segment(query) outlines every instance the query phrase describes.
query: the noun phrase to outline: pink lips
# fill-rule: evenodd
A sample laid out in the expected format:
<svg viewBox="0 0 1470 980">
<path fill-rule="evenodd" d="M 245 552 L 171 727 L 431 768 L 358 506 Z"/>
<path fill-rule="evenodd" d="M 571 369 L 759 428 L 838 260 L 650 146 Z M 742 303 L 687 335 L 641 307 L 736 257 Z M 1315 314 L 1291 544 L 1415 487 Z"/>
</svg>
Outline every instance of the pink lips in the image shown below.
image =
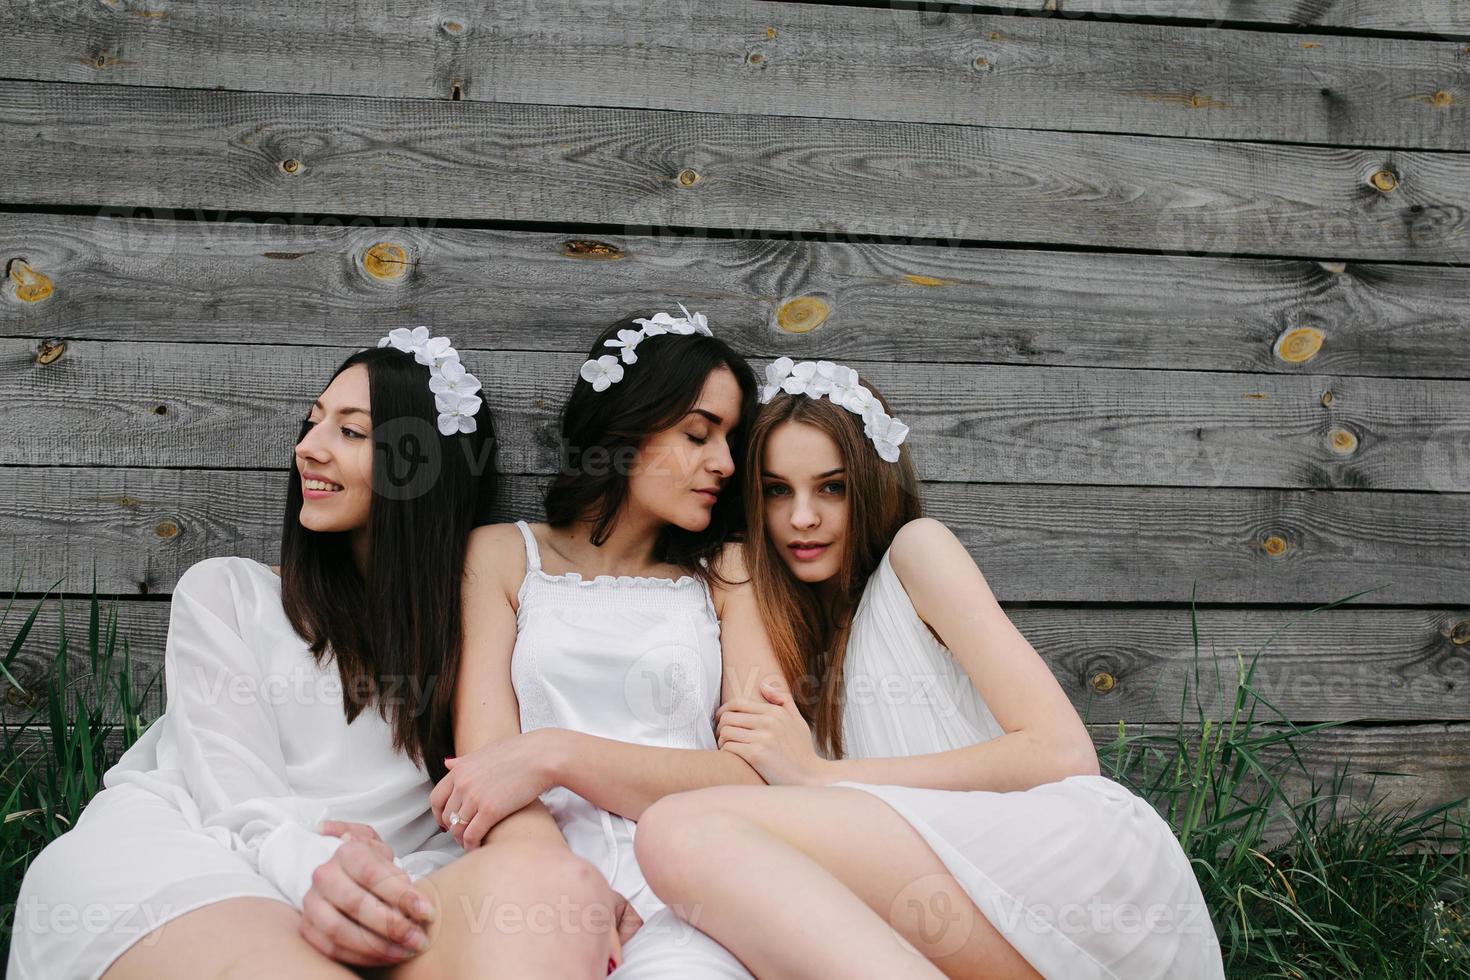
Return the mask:
<svg viewBox="0 0 1470 980">
<path fill-rule="evenodd" d="M 800 561 L 811 561 L 822 555 L 830 545 L 804 542 L 788 544 L 789 551 Z"/>
<path fill-rule="evenodd" d="M 718 501 L 718 490 L 710 488 L 703 488 L 692 491 L 700 495 L 712 504 Z"/>
</svg>

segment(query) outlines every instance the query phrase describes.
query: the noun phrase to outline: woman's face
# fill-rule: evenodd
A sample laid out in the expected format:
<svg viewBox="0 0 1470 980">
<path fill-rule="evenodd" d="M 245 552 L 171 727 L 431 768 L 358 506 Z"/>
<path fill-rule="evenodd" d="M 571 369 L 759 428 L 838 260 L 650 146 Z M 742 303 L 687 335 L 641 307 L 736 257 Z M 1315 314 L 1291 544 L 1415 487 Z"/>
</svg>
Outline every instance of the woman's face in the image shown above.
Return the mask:
<svg viewBox="0 0 1470 980">
<path fill-rule="evenodd" d="M 670 427 L 646 437 L 634 457 L 628 476 L 628 502 L 666 522 L 695 533 L 708 527 L 716 500 L 734 473 L 735 468 L 727 437 L 739 420 L 743 395 L 733 372 L 723 366 L 709 374 L 691 411 Z"/>
<path fill-rule="evenodd" d="M 337 376 L 314 404 L 308 417 L 306 433 L 295 447 L 294 457 L 304 496 L 299 519 L 302 526 L 317 532 L 337 532 L 357 530 L 367 525 L 371 501 L 373 448 L 367 366 L 358 363 Z"/>
<path fill-rule="evenodd" d="M 832 579 L 841 571 L 849 514 L 845 465 L 836 442 L 825 431 L 804 422 L 788 421 L 770 430 L 763 453 L 761 480 L 764 517 L 768 536 L 795 578 L 813 585 Z"/>
</svg>

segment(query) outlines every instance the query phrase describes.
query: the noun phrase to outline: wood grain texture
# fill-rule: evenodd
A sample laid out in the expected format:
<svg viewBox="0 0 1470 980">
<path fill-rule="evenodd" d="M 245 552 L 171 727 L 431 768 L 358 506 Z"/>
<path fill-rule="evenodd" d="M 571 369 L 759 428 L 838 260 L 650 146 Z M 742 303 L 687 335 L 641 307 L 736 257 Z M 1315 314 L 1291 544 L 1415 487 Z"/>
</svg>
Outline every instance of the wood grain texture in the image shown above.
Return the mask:
<svg viewBox="0 0 1470 980">
<path fill-rule="evenodd" d="M 0 49 L 0 76 L 23 79 L 181 88 L 614 107 L 860 119 L 1447 150 L 1467 150 L 1470 62 L 1459 42 L 1209 29 L 1116 19 L 1104 21 L 976 14 L 953 4 L 945 11 L 722 0 L 547 0 L 530 6 L 472 2 L 445 11 L 406 0 L 364 7 L 339 0 L 306 0 L 288 5 L 174 6 L 166 18 L 142 17 L 137 2 L 60 6 L 3 0 L 0 11 L 16 42 Z"/>
<path fill-rule="evenodd" d="M 1343 802 L 1374 797 L 1385 807 L 1408 807 L 1412 813 L 1443 803 L 1463 802 L 1470 793 L 1470 724 L 1430 724 L 1374 727 L 1345 727 L 1325 730 L 1300 737 L 1299 764 L 1292 760 L 1275 760 L 1278 777 L 1292 800 L 1303 800 L 1312 794 L 1311 782 L 1323 787 L 1342 766 L 1353 775 L 1343 784 Z M 31 764 L 40 764 L 49 748 L 42 733 L 31 729 L 15 733 L 15 756 Z M 1118 737 L 1117 725 L 1090 725 L 1094 743 L 1102 748 Z M 111 747 L 109 766 L 121 753 L 121 735 L 115 729 L 104 739 Z M 1271 828 L 1270 839 L 1281 839 L 1286 829 L 1278 825 Z"/>
<path fill-rule="evenodd" d="M 1470 491 L 1470 459 L 1459 458 L 1470 446 L 1470 385 L 1456 381 L 1193 372 L 851 361 L 914 430 L 908 444 L 921 478 L 937 481 L 1164 486 Z M 257 468 L 288 464 L 299 421 L 334 370 L 355 348 L 73 341 L 58 359 L 41 364 L 32 341 L 0 338 L 0 361 L 13 383 L 0 411 L 0 465 L 73 465 Z M 558 440 L 558 414 L 585 355 L 471 349 L 452 331 L 465 362 L 483 381 L 500 436 L 499 465 L 504 472 L 551 474 L 579 458 Z M 377 337 L 363 334 L 361 346 L 374 346 Z"/>
<path fill-rule="evenodd" d="M 1456 494 L 933 483 L 923 485 L 926 512 L 947 523 L 967 546 L 1002 601 L 1179 603 L 1224 603 L 1321 604 L 1368 590 L 1360 603 L 1463 606 L 1470 556 L 1462 543 L 1470 536 L 1470 513 Z M 167 592 L 185 568 L 208 555 L 239 554 L 259 559 L 276 554 L 286 471 L 133 469 L 92 467 L 0 467 L 0 577 L 24 592 L 41 592 L 62 577 L 70 594 L 89 590 L 94 557 L 99 590 L 123 595 Z M 535 518 L 544 477 L 508 477 L 498 515 Z"/>
<path fill-rule="evenodd" d="M 10 170 L 3 200 L 15 204 L 83 203 L 106 207 L 193 208 L 615 224 L 627 235 L 690 227 L 738 233 L 878 235 L 956 241 L 1021 242 L 1207 253 L 1470 263 L 1470 154 L 1457 154 L 752 115 L 202 91 L 15 81 L 0 91 L 0 151 Z"/>
<path fill-rule="evenodd" d="M 1470 36 L 1470 4 L 1463 0 L 1403 0 L 1397 3 L 1380 0 L 1155 0 L 982 0 L 943 4 L 949 9 L 970 8 L 1013 12 L 1040 18 L 1070 17 L 1087 15 L 1119 20 L 1176 18 L 1207 26 L 1240 23 L 1302 27 L 1328 27 L 1365 32 L 1398 32 L 1435 35 Z"/>
<path fill-rule="evenodd" d="M 409 322 L 439 325 L 467 348 L 583 352 L 597 328 L 637 309 L 672 308 L 676 301 L 707 312 L 719 335 L 752 357 L 902 360 L 1276 373 L 1470 378 L 1470 268 L 891 244 L 704 238 L 676 235 L 594 235 L 450 228 L 406 218 L 353 224 L 301 217 L 300 224 L 215 219 L 218 213 L 149 211 L 127 218 L 103 208 L 97 216 L 0 213 L 0 266 L 21 260 L 53 287 L 39 300 L 0 296 L 0 336 L 177 342 L 184 341 L 345 346 Z M 373 261 L 383 248 L 402 250 L 397 265 Z M 1277 342 L 1295 337 L 1308 345 L 1294 353 Z"/>
<path fill-rule="evenodd" d="M 1371 720 L 1383 721 L 1470 720 L 1470 646 L 1453 642 L 1470 634 L 1470 607 L 1456 611 L 1339 608 L 1311 613 L 1285 610 L 1204 608 L 1196 611 L 1201 646 L 1196 657 L 1188 608 L 1011 607 L 1006 613 L 1050 667 L 1082 717 L 1095 724 L 1156 722 L 1229 717 L 1236 681 L 1255 664 L 1249 683 L 1273 706 L 1295 722 Z M 162 666 L 170 605 L 161 599 L 114 599 L 118 656 L 128 640 L 142 716 L 154 718 L 163 708 Z M 57 599 L 50 599 L 9 669 L 27 693 L 45 692 L 62 632 Z M 70 675 L 79 679 L 91 673 L 86 654 L 87 599 L 65 599 Z M 0 704 L 0 718 L 11 724 L 24 722 L 35 700 L 8 687 Z M 15 615 L 0 631 L 0 648 L 6 647 L 22 617 Z M 924 679 L 901 679 L 907 688 L 925 697 Z M 1280 717 L 1262 705 L 1257 720 L 1276 720 Z M 852 695 L 884 697 L 882 689 Z M 110 603 L 102 602 L 102 619 L 105 624 Z M 16 609 L 27 614 L 31 605 L 22 602 Z"/>
</svg>

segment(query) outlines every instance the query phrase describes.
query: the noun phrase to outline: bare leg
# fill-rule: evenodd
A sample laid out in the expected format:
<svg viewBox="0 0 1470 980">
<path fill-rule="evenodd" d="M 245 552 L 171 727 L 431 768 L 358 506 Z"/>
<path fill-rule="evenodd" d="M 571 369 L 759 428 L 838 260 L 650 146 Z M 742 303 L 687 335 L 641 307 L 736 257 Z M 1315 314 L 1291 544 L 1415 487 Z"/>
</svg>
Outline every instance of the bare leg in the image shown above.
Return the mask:
<svg viewBox="0 0 1470 980">
<path fill-rule="evenodd" d="M 612 947 L 610 932 L 613 920 L 607 883 L 596 866 L 564 849 L 513 840 L 481 847 L 417 882 L 440 912 L 428 930 L 429 948 L 412 959 L 392 967 L 367 972 L 368 976 L 407 980 L 462 976 L 485 980 L 536 978 L 604 978 Z"/>
<path fill-rule="evenodd" d="M 428 930 L 430 948 L 404 963 L 379 969 L 349 967 L 326 957 L 299 935 L 300 913 L 284 902 L 263 898 L 229 899 L 207 905 L 169 921 L 135 943 L 104 973 L 104 980 L 194 980 L 198 978 L 340 980 L 363 976 L 396 980 L 464 976 L 485 980 L 536 977 L 603 979 L 612 947 L 609 932 L 612 912 L 605 880 L 593 865 L 565 850 L 512 842 L 480 848 L 417 882 L 440 912 Z"/>
<path fill-rule="evenodd" d="M 308 980 L 351 980 L 355 975 L 350 968 L 326 958 L 298 933 L 299 913 L 289 905 L 271 898 L 243 897 L 214 902 L 170 920 L 132 944 L 103 974 L 103 980 L 196 980 L 201 977 L 241 980 L 249 978 L 302 978 Z"/>
<path fill-rule="evenodd" d="M 843 787 L 749 787 L 721 786 L 666 796 L 644 812 L 634 840 L 641 869 L 657 894 L 696 926 L 723 944 L 764 980 L 828 976 L 919 977 L 924 976 L 1038 978 L 1038 974 L 981 913 L 919 833 L 882 800 L 860 790 Z M 917 948 L 925 960 L 904 950 Z"/>
</svg>

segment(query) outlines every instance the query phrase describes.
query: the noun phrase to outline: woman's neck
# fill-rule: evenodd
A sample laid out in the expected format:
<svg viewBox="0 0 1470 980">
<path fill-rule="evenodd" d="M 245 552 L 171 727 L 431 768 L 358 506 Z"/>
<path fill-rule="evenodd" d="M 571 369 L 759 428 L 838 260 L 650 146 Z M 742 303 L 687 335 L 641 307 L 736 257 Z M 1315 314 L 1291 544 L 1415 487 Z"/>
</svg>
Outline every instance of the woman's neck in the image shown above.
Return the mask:
<svg viewBox="0 0 1470 980">
<path fill-rule="evenodd" d="M 599 546 L 591 543 L 591 532 L 595 522 L 587 517 L 555 530 L 557 548 L 579 572 L 589 575 L 641 575 L 657 569 L 661 564 L 655 556 L 655 545 L 665 522 L 655 516 L 634 510 L 625 503 L 614 520 L 607 536 Z"/>
</svg>

